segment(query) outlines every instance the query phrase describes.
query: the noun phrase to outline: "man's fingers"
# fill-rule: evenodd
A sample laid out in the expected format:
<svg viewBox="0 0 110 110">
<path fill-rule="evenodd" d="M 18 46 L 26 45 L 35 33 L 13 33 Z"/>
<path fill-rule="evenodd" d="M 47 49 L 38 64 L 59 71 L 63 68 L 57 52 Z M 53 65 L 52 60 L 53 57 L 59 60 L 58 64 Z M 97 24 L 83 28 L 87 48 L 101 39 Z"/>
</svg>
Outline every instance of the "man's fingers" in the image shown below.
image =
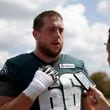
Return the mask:
<svg viewBox="0 0 110 110">
<path fill-rule="evenodd" d="M 102 95 L 102 94 L 98 89 L 94 87 L 90 87 L 90 91 L 91 90 L 93 94 L 98 95 Z"/>
</svg>

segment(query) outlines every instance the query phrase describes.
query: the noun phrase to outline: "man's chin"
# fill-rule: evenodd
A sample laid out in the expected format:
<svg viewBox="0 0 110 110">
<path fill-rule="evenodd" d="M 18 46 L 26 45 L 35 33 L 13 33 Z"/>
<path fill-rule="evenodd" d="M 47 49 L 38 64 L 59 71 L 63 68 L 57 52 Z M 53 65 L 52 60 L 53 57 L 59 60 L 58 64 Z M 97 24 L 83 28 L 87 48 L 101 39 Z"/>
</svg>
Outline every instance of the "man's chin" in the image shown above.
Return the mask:
<svg viewBox="0 0 110 110">
<path fill-rule="evenodd" d="M 52 58 L 56 58 L 60 53 L 59 51 L 59 53 L 54 53 L 48 55 Z"/>
<path fill-rule="evenodd" d="M 55 52 L 48 52 L 47 55 L 52 58 L 56 58 L 58 55 L 59 57 L 59 55 L 61 51 L 57 51 Z"/>
</svg>

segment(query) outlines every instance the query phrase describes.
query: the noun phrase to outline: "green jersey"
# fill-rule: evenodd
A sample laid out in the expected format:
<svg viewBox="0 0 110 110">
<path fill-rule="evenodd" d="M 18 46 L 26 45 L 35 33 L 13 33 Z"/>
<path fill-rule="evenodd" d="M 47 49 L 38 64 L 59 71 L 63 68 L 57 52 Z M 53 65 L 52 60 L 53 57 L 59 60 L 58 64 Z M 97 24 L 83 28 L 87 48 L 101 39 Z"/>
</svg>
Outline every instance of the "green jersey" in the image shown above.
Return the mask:
<svg viewBox="0 0 110 110">
<path fill-rule="evenodd" d="M 58 81 L 52 85 L 46 90 L 38 96 L 31 108 L 30 110 L 83 110 L 82 103 L 82 96 L 83 88 L 74 76 L 73 74 L 81 71 L 85 71 L 84 62 L 75 58 L 65 54 L 61 54 L 58 59 L 54 62 L 48 63 L 51 65 L 58 71 L 60 77 Z M 49 64 L 36 57 L 33 53 L 28 53 L 30 54 L 23 54 L 10 59 L 8 59 L 3 68 L 0 72 L 0 96 L 17 96 L 25 89 L 26 89 L 29 84 L 32 80 L 35 73 L 38 69 L 38 68 Z"/>
</svg>

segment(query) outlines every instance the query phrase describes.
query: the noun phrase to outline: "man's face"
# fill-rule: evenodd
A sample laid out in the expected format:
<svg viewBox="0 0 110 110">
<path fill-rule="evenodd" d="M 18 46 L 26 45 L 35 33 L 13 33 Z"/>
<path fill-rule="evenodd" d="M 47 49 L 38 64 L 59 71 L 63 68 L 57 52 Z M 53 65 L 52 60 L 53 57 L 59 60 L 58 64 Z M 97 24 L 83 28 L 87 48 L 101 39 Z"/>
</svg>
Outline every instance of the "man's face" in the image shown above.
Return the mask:
<svg viewBox="0 0 110 110">
<path fill-rule="evenodd" d="M 42 30 L 38 31 L 38 37 L 37 42 L 38 50 L 44 54 L 50 57 L 55 57 L 61 52 L 63 45 L 64 29 L 63 22 L 60 18 L 56 17 L 46 17 L 42 20 L 44 21 L 44 26 L 40 29 Z"/>
</svg>

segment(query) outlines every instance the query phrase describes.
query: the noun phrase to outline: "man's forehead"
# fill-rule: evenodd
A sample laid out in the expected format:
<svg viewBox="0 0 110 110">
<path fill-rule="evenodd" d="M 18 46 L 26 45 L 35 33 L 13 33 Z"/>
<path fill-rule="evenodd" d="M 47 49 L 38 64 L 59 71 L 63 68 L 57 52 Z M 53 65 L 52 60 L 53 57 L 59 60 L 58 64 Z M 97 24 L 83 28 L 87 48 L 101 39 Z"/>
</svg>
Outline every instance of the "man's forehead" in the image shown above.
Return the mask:
<svg viewBox="0 0 110 110">
<path fill-rule="evenodd" d="M 45 22 L 43 23 L 50 22 L 56 22 L 54 21 L 58 22 L 63 23 L 63 21 L 60 17 L 54 16 L 50 17 L 44 17 L 43 21 Z"/>
<path fill-rule="evenodd" d="M 61 18 L 57 17 L 45 17 L 44 21 L 44 25 L 51 27 L 56 27 L 57 26 L 63 28 L 64 28 L 63 20 Z"/>
</svg>

